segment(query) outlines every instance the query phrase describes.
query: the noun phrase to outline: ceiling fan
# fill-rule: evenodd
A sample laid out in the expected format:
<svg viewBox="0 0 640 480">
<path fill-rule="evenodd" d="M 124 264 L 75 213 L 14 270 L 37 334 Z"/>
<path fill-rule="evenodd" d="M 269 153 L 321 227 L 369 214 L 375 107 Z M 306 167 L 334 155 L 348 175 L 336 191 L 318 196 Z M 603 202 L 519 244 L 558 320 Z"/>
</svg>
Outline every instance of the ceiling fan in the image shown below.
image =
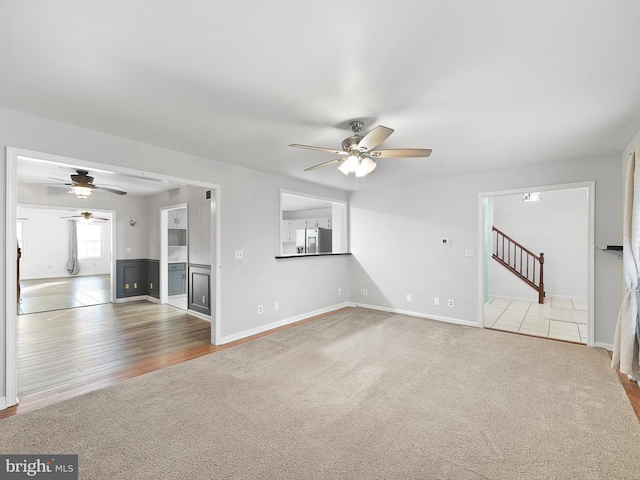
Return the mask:
<svg viewBox="0 0 640 480">
<path fill-rule="evenodd" d="M 334 164 L 339 164 L 338 169 L 346 175 L 354 173 L 356 177 L 362 177 L 376 170 L 377 165 L 373 158 L 403 158 L 428 157 L 431 153 L 432 149 L 411 149 L 407 148 L 397 149 L 381 149 L 373 150 L 387 139 L 395 130 L 379 125 L 362 137 L 360 133 L 364 125 L 362 121 L 356 120 L 349 123 L 354 134 L 342 141 L 342 150 L 299 144 L 290 144 L 291 147 L 308 149 L 331 153 L 340 156 L 338 158 L 309 167 L 304 171 L 308 171 Z"/>
<path fill-rule="evenodd" d="M 119 195 L 126 195 L 127 192 L 116 186 L 96 185 L 93 183 L 94 177 L 90 176 L 88 171 L 84 170 L 76 170 L 76 174 L 71 174 L 70 177 L 72 183 L 65 183 L 65 185 L 70 186 L 70 193 L 75 194 L 77 198 L 84 199 L 88 198 L 92 194 L 94 190 L 99 190 Z M 54 180 L 65 182 L 65 180 L 51 177 Z"/>
<path fill-rule="evenodd" d="M 94 214 L 89 212 L 82 212 L 78 215 L 68 216 L 59 218 L 68 219 L 78 218 L 84 221 L 90 222 L 91 221 L 108 221 L 109 219 L 110 218 L 98 217 L 94 216 Z"/>
</svg>

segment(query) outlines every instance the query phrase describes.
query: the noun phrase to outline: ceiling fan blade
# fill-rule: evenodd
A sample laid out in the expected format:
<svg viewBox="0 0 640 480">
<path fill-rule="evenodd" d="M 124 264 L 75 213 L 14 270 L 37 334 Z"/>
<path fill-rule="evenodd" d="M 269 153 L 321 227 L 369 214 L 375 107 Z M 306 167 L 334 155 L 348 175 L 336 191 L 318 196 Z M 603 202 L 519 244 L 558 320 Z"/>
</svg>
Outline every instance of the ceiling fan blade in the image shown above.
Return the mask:
<svg viewBox="0 0 640 480">
<path fill-rule="evenodd" d="M 50 179 L 59 181 L 67 183 L 69 181 L 67 180 L 54 177 L 49 177 Z M 70 183 L 69 185 L 71 185 Z"/>
<path fill-rule="evenodd" d="M 386 140 L 395 130 L 379 125 L 372 130 L 363 137 L 358 144 L 358 151 L 365 152 L 376 147 Z"/>
<path fill-rule="evenodd" d="M 344 151 L 322 147 L 298 144 L 291 144 L 288 146 L 294 147 L 320 151 L 334 154 L 344 156 L 348 156 L 348 153 Z"/>
<path fill-rule="evenodd" d="M 128 193 L 127 192 L 123 190 L 119 190 L 102 186 L 94 186 L 95 189 L 98 189 L 103 191 L 120 195 L 125 195 Z"/>
<path fill-rule="evenodd" d="M 305 170 L 305 171 L 309 171 L 326 166 L 338 163 L 344 160 L 340 158 L 332 160 L 319 164 L 313 166 L 306 169 Z"/>
<path fill-rule="evenodd" d="M 397 149 L 377 150 L 369 152 L 368 155 L 373 158 L 406 158 L 423 157 L 427 157 L 431 154 L 432 150 L 430 149 L 411 149 L 407 148 L 405 149 Z"/>
</svg>

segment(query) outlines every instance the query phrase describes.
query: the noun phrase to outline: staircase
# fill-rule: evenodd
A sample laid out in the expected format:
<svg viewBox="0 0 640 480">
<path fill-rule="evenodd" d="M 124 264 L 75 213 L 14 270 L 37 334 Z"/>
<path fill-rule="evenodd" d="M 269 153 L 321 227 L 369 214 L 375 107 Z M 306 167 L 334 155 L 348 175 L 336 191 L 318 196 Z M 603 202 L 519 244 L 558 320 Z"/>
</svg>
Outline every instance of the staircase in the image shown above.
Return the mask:
<svg viewBox="0 0 640 480">
<path fill-rule="evenodd" d="M 535 254 L 493 226 L 492 228 L 493 240 L 493 252 L 492 257 L 515 275 L 537 291 L 538 293 L 538 303 L 543 305 L 545 296 L 544 287 L 544 253 L 540 253 L 539 256 Z"/>
</svg>

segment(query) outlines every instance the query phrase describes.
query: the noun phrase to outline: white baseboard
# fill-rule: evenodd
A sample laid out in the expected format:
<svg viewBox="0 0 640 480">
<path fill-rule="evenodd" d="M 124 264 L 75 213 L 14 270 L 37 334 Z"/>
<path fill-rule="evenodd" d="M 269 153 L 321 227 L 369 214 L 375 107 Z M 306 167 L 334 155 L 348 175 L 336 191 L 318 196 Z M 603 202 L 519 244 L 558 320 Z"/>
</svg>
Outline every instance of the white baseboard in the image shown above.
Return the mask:
<svg viewBox="0 0 640 480">
<path fill-rule="evenodd" d="M 160 304 L 161 304 L 160 300 L 159 299 L 152 296 L 146 296 L 146 300 L 147 300 L 153 303 Z"/>
<path fill-rule="evenodd" d="M 609 351 L 613 351 L 614 347 L 613 344 L 609 344 L 600 342 L 594 342 L 593 346 L 596 347 L 603 348 Z"/>
<path fill-rule="evenodd" d="M 188 314 L 201 319 L 209 322 L 212 323 L 212 321 L 211 316 L 189 309 L 187 311 Z"/>
<path fill-rule="evenodd" d="M 150 297 L 147 295 L 138 295 L 140 296 L 136 296 L 121 298 L 116 298 L 114 303 L 123 303 L 139 301 L 144 300 L 149 300 Z"/>
<path fill-rule="evenodd" d="M 574 300 L 587 301 L 587 297 L 578 296 L 564 295 L 553 294 L 549 293 L 545 293 L 545 297 L 564 299 L 570 299 Z"/>
<path fill-rule="evenodd" d="M 220 338 L 219 343 L 221 345 L 245 338 L 296 322 L 318 315 L 334 311 L 344 307 L 350 306 L 346 301 L 345 303 L 334 305 L 285 319 L 234 334 L 228 335 Z"/>
<path fill-rule="evenodd" d="M 416 312 L 403 310 L 360 303 L 352 303 L 351 305 L 353 306 L 387 312 L 401 314 L 434 320 L 458 325 L 474 327 L 479 327 L 479 323 L 454 318 Z"/>
<path fill-rule="evenodd" d="M 526 297 L 512 297 L 508 296 L 498 295 L 489 294 L 488 296 L 492 298 L 502 299 L 516 301 L 533 302 L 538 303 L 538 296 Z M 545 292 L 545 298 L 571 299 L 576 300 L 587 301 L 586 297 L 577 296 L 563 295 L 553 294 Z"/>
<path fill-rule="evenodd" d="M 507 300 L 513 301 L 532 302 L 538 302 L 538 300 L 537 296 L 535 297 L 512 297 L 508 296 L 498 295 L 489 294 L 488 296 L 491 298 Z"/>
<path fill-rule="evenodd" d="M 4 397 L 0 397 L 0 410 L 3 410 L 7 408 L 7 406 L 6 397 L 2 396 Z"/>
</svg>

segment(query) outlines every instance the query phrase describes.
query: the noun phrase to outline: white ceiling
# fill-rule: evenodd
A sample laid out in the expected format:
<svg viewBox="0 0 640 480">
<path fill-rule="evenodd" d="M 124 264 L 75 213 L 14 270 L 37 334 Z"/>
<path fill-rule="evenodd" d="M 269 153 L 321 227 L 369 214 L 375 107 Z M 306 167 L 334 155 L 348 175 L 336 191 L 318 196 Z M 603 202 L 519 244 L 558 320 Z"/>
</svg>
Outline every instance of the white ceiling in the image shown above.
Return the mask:
<svg viewBox="0 0 640 480">
<path fill-rule="evenodd" d="M 380 148 L 433 148 L 430 159 L 379 159 L 379 172 L 366 178 L 367 188 L 434 177 L 620 152 L 640 126 L 640 0 L 488 0 L 302 1 L 120 0 L 2 0 L 0 38 L 0 106 L 259 170 L 292 176 L 345 189 L 355 189 L 354 177 L 344 177 L 334 166 L 305 173 L 303 169 L 331 159 L 331 155 L 287 147 L 293 142 L 337 148 L 350 131 L 341 128 L 352 118 L 368 118 L 368 128 L 381 124 L 397 130 Z"/>
<path fill-rule="evenodd" d="M 78 169 L 89 171 L 90 175 L 94 177 L 94 185 L 126 191 L 128 195 L 147 196 L 174 189 L 186 185 L 181 183 L 154 179 L 147 176 L 143 177 L 124 174 L 111 170 L 90 168 L 83 165 L 65 164 L 27 157 L 19 156 L 17 164 L 17 184 L 38 185 L 45 187 L 58 187 L 68 190 L 71 183 L 71 175 L 76 173 Z M 116 195 L 97 189 L 93 194 L 98 195 Z"/>
</svg>

